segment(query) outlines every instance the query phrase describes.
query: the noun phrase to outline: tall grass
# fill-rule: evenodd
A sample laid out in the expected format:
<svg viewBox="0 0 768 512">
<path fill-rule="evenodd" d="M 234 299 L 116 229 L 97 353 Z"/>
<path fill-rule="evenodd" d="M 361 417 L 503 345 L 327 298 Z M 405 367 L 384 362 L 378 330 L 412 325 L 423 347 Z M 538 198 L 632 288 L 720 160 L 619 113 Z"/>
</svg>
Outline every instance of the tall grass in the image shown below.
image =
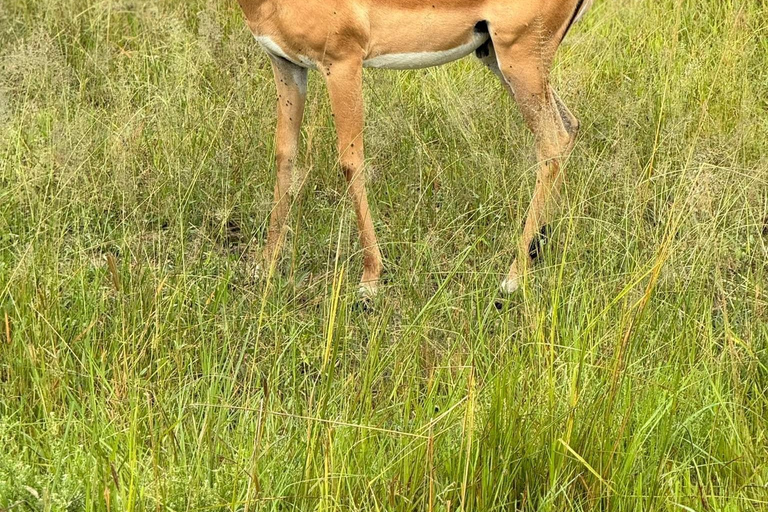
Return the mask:
<svg viewBox="0 0 768 512">
<path fill-rule="evenodd" d="M 312 77 L 298 182 L 306 182 L 294 205 L 285 256 L 272 280 L 253 281 L 248 264 L 264 237 L 274 175 L 274 92 L 269 65 L 245 29 L 236 2 L 220 0 L 1 0 L 0 5 L 0 510 L 174 510 L 559 511 L 766 510 L 768 494 L 768 5 L 758 0 L 604 0 L 572 31 L 557 60 L 552 81 L 584 126 L 569 166 L 564 208 L 544 260 L 502 313 L 493 307 L 497 283 L 509 264 L 534 185 L 532 140 L 510 100 L 482 65 L 470 59 L 440 69 L 366 74 L 370 193 L 388 271 L 386 290 L 370 314 L 355 309 L 355 287 L 362 265 L 353 216 L 336 163 L 332 120 L 321 79 Z"/>
</svg>

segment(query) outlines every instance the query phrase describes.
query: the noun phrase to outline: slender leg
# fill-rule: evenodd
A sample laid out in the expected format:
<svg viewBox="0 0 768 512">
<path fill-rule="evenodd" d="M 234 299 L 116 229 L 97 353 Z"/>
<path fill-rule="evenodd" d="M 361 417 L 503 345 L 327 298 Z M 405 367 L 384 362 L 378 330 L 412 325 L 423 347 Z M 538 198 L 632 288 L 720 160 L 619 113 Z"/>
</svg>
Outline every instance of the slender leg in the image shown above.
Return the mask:
<svg viewBox="0 0 768 512">
<path fill-rule="evenodd" d="M 277 178 L 274 194 L 274 205 L 271 215 L 267 241 L 263 254 L 263 263 L 267 266 L 273 265 L 278 257 L 283 238 L 283 233 L 291 202 L 290 192 L 292 181 L 306 99 L 307 81 L 307 70 L 277 57 L 271 58 L 278 95 L 278 112 L 276 138 Z"/>
<path fill-rule="evenodd" d="M 327 67 L 325 75 L 338 136 L 338 148 L 340 163 L 348 184 L 348 189 L 356 211 L 359 234 L 364 257 L 364 270 L 361 282 L 360 294 L 365 298 L 377 294 L 378 282 L 383 268 L 382 259 L 375 233 L 366 193 L 364 166 L 364 142 L 363 138 L 364 118 L 364 109 L 362 89 L 362 63 L 360 59 L 351 60 L 335 62 Z"/>
<path fill-rule="evenodd" d="M 518 255 L 501 287 L 503 293 L 511 294 L 519 288 L 521 278 L 541 252 L 541 245 L 545 242 L 548 231 L 547 225 L 552 221 L 557 212 L 560 200 L 560 192 L 564 177 L 562 164 L 572 149 L 580 125 L 549 85 L 549 60 L 528 46 L 515 44 L 510 46 L 496 45 L 483 60 L 502 80 L 504 84 L 513 95 L 529 127 L 535 135 L 538 164 L 537 180 L 532 200 L 518 247 Z"/>
</svg>

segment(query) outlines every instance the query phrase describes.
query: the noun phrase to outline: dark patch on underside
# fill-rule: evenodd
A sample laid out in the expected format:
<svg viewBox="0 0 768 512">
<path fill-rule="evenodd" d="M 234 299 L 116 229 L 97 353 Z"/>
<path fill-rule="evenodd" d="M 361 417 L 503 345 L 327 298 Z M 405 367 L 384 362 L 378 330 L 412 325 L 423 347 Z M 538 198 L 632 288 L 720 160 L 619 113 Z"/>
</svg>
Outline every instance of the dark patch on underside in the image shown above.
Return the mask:
<svg viewBox="0 0 768 512">
<path fill-rule="evenodd" d="M 477 58 L 482 59 L 489 57 L 491 53 L 492 42 L 489 36 L 487 41 L 480 46 L 475 52 Z M 475 26 L 475 32 L 479 34 L 489 34 L 489 27 L 487 21 L 479 21 Z"/>
<path fill-rule="evenodd" d="M 565 39 L 576 19 L 583 5 L 584 1 L 585 0 L 579 0 L 576 7 L 575 11 L 571 18 L 569 23 L 565 31 L 561 40 L 561 41 Z"/>
<path fill-rule="evenodd" d="M 482 44 L 475 52 L 476 58 L 483 59 L 488 58 L 491 54 L 492 43 L 490 39 Z"/>
</svg>

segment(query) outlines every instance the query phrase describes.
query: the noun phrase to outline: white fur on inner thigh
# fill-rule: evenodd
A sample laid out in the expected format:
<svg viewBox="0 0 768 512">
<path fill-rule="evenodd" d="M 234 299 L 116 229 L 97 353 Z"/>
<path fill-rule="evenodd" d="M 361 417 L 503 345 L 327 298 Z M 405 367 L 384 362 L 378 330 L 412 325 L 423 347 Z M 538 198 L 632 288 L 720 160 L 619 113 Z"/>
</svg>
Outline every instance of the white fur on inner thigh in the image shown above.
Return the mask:
<svg viewBox="0 0 768 512">
<path fill-rule="evenodd" d="M 270 54 L 284 59 L 298 66 L 306 68 L 315 69 L 317 68 L 316 64 L 306 57 L 301 55 L 298 56 L 298 60 L 289 56 L 274 40 L 267 36 L 255 36 L 257 42 Z"/>
<path fill-rule="evenodd" d="M 306 68 L 311 67 L 301 63 L 296 62 L 285 53 L 280 46 L 276 44 L 273 40 L 265 36 L 256 36 L 257 42 L 264 48 L 266 52 L 273 56 L 279 57 L 288 61 L 302 68 Z M 292 71 L 292 76 L 294 83 L 298 86 L 299 90 L 302 95 L 306 94 L 307 90 L 307 80 L 306 71 L 304 70 L 293 68 Z"/>
<path fill-rule="evenodd" d="M 380 55 L 364 61 L 364 67 L 390 69 L 417 69 L 441 65 L 457 60 L 466 56 L 475 51 L 489 39 L 489 35 L 485 33 L 474 33 L 472 39 L 467 43 L 452 49 L 432 52 L 397 53 Z"/>
</svg>

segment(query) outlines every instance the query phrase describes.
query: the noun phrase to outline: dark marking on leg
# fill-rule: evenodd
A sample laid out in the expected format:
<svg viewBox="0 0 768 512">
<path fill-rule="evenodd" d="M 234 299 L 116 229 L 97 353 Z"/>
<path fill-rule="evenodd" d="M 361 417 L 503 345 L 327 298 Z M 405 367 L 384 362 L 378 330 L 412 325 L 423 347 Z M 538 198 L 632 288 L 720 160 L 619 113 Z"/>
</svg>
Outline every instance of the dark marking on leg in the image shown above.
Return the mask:
<svg viewBox="0 0 768 512">
<path fill-rule="evenodd" d="M 551 230 L 548 225 L 544 225 L 540 230 L 539 234 L 536 235 L 532 241 L 529 247 L 529 254 L 530 258 L 534 261 L 538 259 L 542 255 L 544 246 L 548 243 L 551 235 Z"/>
<path fill-rule="evenodd" d="M 571 138 L 575 138 L 580 130 L 579 122 L 570 112 L 557 94 L 553 94 L 558 111 L 564 126 Z"/>
</svg>

